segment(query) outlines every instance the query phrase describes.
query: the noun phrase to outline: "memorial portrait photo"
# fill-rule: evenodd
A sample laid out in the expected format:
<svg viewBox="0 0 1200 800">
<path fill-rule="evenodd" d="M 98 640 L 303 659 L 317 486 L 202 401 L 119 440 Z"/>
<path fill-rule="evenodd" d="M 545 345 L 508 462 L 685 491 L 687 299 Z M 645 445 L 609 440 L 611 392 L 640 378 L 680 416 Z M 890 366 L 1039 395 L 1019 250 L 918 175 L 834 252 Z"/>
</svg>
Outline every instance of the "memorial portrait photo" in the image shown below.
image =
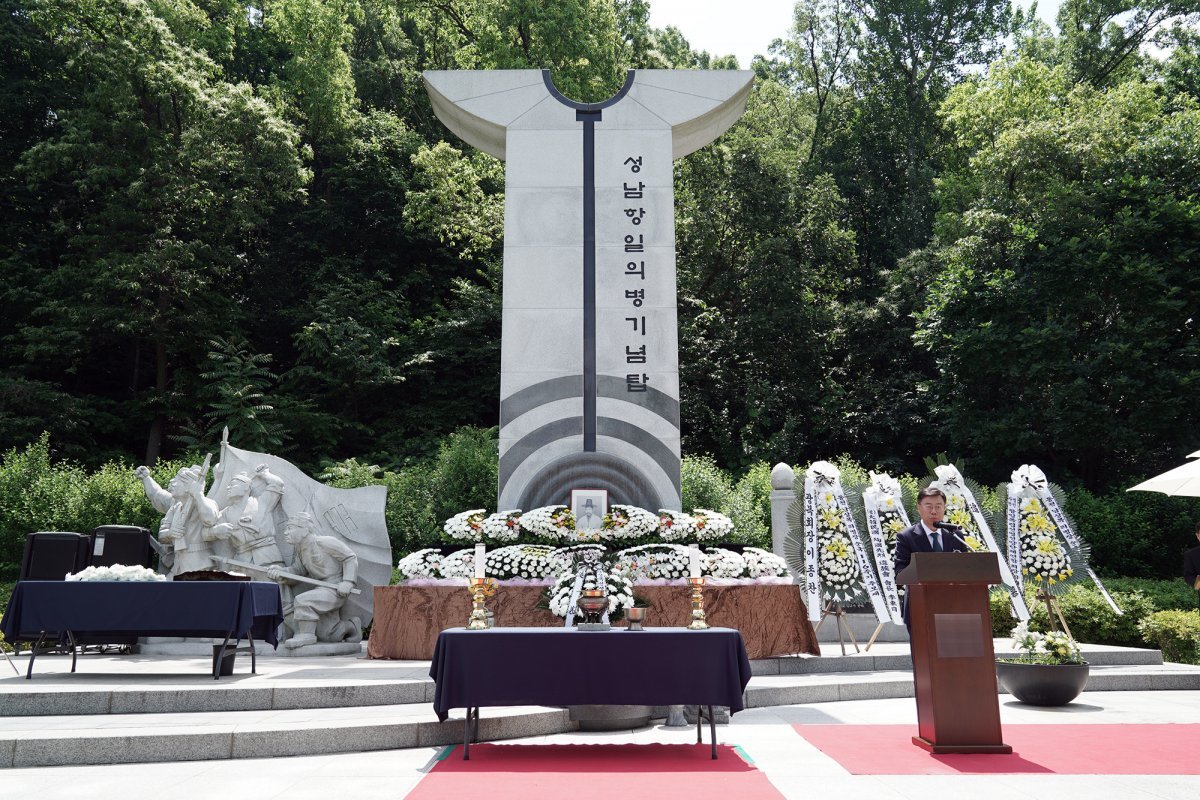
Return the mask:
<svg viewBox="0 0 1200 800">
<path fill-rule="evenodd" d="M 571 510 L 575 519 L 577 531 L 595 531 L 601 528 L 603 519 L 607 511 L 607 491 L 596 489 L 576 489 L 571 492 Z"/>
</svg>

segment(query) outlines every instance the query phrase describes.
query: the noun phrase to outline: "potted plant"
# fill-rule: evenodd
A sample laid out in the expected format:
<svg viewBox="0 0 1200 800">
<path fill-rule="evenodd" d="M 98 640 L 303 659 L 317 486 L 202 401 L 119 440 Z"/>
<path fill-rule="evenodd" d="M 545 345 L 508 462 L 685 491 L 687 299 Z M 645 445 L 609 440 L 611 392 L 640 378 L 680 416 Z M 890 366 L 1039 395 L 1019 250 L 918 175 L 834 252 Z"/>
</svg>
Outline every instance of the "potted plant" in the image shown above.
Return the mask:
<svg viewBox="0 0 1200 800">
<path fill-rule="evenodd" d="M 1078 644 L 1066 633 L 1054 631 L 1045 634 L 1030 631 L 1025 621 L 1012 630 L 1013 644 L 1022 652 L 1017 658 L 996 660 L 997 675 L 1003 689 L 1023 703 L 1042 706 L 1058 706 L 1068 704 L 1083 691 L 1089 677 L 1089 663 L 1083 660 Z"/>
</svg>

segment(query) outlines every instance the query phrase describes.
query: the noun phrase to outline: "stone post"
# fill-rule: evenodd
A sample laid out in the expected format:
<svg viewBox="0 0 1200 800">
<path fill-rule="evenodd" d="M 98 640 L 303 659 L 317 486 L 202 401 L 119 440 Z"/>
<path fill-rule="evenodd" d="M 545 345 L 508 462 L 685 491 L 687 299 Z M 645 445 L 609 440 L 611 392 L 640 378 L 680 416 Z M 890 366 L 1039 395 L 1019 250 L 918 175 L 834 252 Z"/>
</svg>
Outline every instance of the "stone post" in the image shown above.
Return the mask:
<svg viewBox="0 0 1200 800">
<path fill-rule="evenodd" d="M 781 462 L 774 467 L 771 472 L 772 491 L 770 496 L 771 516 L 772 550 L 777 556 L 784 557 L 784 542 L 789 530 L 787 511 L 795 499 L 794 485 L 795 473 L 789 465 Z"/>
</svg>

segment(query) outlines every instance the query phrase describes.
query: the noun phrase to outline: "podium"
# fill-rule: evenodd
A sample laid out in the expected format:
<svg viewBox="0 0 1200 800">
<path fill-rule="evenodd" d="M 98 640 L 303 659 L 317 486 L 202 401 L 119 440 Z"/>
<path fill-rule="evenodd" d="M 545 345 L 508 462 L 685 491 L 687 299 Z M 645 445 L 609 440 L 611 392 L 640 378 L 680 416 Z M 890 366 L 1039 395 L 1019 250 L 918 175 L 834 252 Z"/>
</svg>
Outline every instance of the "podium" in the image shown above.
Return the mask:
<svg viewBox="0 0 1200 800">
<path fill-rule="evenodd" d="M 1012 753 L 1012 748 L 1002 742 L 988 587 L 1001 582 L 998 558 L 996 553 L 914 553 L 910 564 L 896 576 L 896 583 L 907 586 L 911 628 L 910 635 L 918 718 L 918 736 L 913 737 L 913 743 L 933 753 Z"/>
</svg>

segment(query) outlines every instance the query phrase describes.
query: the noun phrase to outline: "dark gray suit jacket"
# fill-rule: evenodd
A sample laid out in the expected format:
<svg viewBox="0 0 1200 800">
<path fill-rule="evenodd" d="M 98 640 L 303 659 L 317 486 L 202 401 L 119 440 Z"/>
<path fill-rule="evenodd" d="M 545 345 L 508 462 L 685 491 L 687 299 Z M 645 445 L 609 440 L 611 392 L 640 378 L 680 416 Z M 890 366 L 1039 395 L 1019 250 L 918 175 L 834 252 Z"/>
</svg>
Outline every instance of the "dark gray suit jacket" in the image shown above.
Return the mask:
<svg viewBox="0 0 1200 800">
<path fill-rule="evenodd" d="M 894 565 L 894 569 L 896 574 L 908 566 L 914 552 L 934 552 L 932 547 L 921 523 L 919 522 L 905 529 L 898 534 Z M 969 552 L 969 548 L 946 531 L 940 531 L 943 548 L 943 552 Z M 908 603 L 908 596 L 906 592 L 903 610 L 905 624 L 911 628 Z"/>
</svg>

